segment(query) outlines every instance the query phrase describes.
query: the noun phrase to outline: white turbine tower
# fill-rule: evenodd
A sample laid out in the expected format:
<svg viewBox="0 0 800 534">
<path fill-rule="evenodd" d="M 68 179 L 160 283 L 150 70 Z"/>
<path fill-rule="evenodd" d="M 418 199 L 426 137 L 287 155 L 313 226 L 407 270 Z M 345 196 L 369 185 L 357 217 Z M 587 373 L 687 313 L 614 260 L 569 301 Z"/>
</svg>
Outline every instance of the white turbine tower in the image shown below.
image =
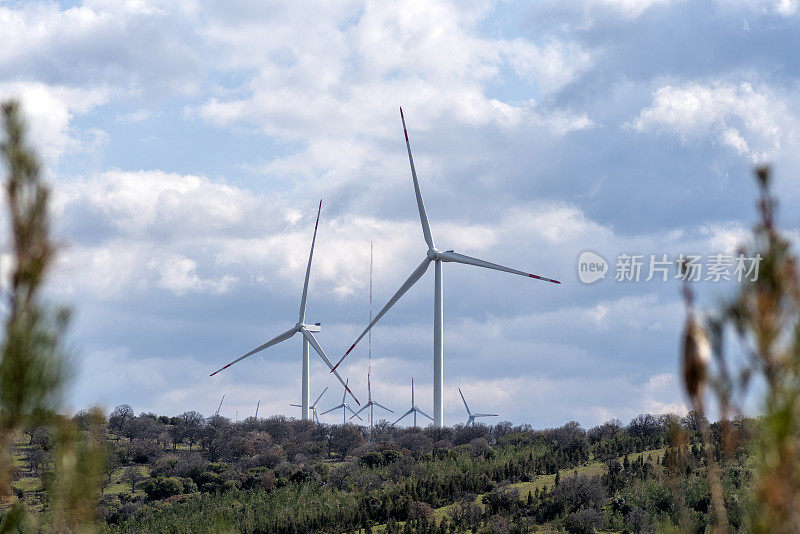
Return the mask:
<svg viewBox="0 0 800 534">
<path fill-rule="evenodd" d="M 407 416 L 413 413 L 414 421 L 413 426 L 417 427 L 416 413 L 419 413 L 433 421 L 434 419 L 418 408 L 415 403 L 414 390 L 414 381 L 412 377 L 411 382 L 411 408 L 402 416 L 393 423 L 392 422 L 392 426 L 396 425 L 400 421 Z"/>
<path fill-rule="evenodd" d="M 319 423 L 318 414 L 316 406 L 326 391 L 327 391 L 328 387 L 327 386 L 317 398 L 314 403 L 309 406 L 309 410 L 311 411 L 313 420 L 317 423 Z M 303 408 L 301 404 L 290 404 L 290 406 L 299 407 Z"/>
<path fill-rule="evenodd" d="M 468 419 L 466 423 L 466 427 L 471 425 L 474 426 L 476 418 L 485 417 L 499 417 L 499 414 L 494 414 L 472 413 L 467 404 L 463 394 L 459 387 L 459 392 L 465 407 L 468 415 Z"/>
<path fill-rule="evenodd" d="M 314 336 L 312 332 L 321 332 L 321 323 L 311 324 L 305 323 L 305 315 L 310 273 L 321 208 L 322 200 L 320 200 L 318 211 L 307 267 L 301 301 L 298 322 L 290 329 L 224 366 L 209 376 L 213 376 L 221 371 L 244 359 L 292 337 L 298 332 L 302 334 L 303 342 L 302 365 L 302 420 L 309 420 L 309 346 L 310 344 L 345 388 L 345 393 L 349 392 L 357 404 L 361 405 L 349 389 L 346 383 L 338 374 L 322 348 Z"/>
<path fill-rule="evenodd" d="M 395 413 L 392 410 L 375 401 L 372 400 L 371 393 L 371 344 L 372 334 L 370 330 L 368 337 L 368 362 L 368 401 L 351 419 L 367 408 L 369 408 L 370 437 L 372 433 L 374 415 L 373 411 L 375 405 L 391 413 Z M 369 319 L 372 320 L 372 284 L 373 262 L 373 248 L 371 242 L 370 251 L 370 272 L 369 295 Z"/>
<path fill-rule="evenodd" d="M 442 262 L 454 262 L 506 272 L 557 284 L 559 281 L 456 253 L 452 250 L 442 252 L 435 247 L 421 193 L 415 169 L 402 109 L 401 115 L 415 192 L 423 233 L 428 249 L 422 262 L 413 272 L 370 323 L 335 366 L 333 371 L 381 318 L 427 271 L 432 261 L 435 266 L 434 316 L 434 348 L 433 355 L 434 373 L 434 426 L 441 428 L 443 424 L 443 305 Z"/>
<path fill-rule="evenodd" d="M 346 396 L 349 389 L 347 389 L 347 383 L 349 383 L 349 377 L 345 384 L 345 390 L 343 393 L 342 403 L 322 413 L 324 415 L 340 408 L 343 410 L 343 425 L 347 423 L 347 412 L 348 410 L 355 415 L 354 416 L 363 421 L 361 417 L 356 414 L 352 409 L 346 402 Z"/>
</svg>

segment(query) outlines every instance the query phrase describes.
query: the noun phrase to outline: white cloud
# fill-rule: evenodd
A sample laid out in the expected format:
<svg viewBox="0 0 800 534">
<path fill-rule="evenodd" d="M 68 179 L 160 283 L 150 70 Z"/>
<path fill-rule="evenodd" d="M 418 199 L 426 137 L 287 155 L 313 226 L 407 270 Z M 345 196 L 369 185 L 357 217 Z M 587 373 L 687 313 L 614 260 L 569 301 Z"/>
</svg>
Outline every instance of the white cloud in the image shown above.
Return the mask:
<svg viewBox="0 0 800 534">
<path fill-rule="evenodd" d="M 91 178 L 71 181 L 55 193 L 58 227 L 70 231 L 72 241 L 62 255 L 64 283 L 55 285 L 68 292 L 89 291 L 103 298 L 124 294 L 127 288 L 162 288 L 178 295 L 191 292 L 224 293 L 242 285 L 262 284 L 266 272 L 282 281 L 271 289 L 289 295 L 299 290 L 305 270 L 314 212 L 312 205 L 301 211 L 279 197 L 256 194 L 251 190 L 204 177 L 151 171 L 128 172 L 110 171 Z M 732 253 L 747 235 L 741 224 L 707 224 L 690 231 L 666 232 L 652 235 L 616 236 L 612 229 L 590 219 L 576 206 L 563 203 L 520 204 L 497 217 L 478 223 L 440 219 L 434 229 L 438 246 L 512 265 L 535 265 L 542 275 L 573 272 L 575 251 L 590 246 L 606 254 L 624 250 L 646 254 L 693 252 Z M 364 267 L 370 242 L 375 241 L 376 268 L 388 288 L 399 284 L 419 262 L 425 250 L 414 210 L 407 212 L 408 219 L 392 221 L 376 217 L 346 214 L 328 215 L 324 208 L 316 247 L 312 288 L 344 298 L 364 286 Z M 535 252 L 543 249 L 551 251 L 545 258 Z"/>
<path fill-rule="evenodd" d="M 204 279 L 197 275 L 197 261 L 178 254 L 168 254 L 164 257 L 151 259 L 147 264 L 148 268 L 156 272 L 158 276 L 157 285 L 177 295 L 181 295 L 188 292 L 201 292 L 208 289 L 213 293 L 225 293 L 238 280 L 234 277 L 226 275 L 217 280 Z"/>
<path fill-rule="evenodd" d="M 775 11 L 785 16 L 789 16 L 794 15 L 797 11 L 799 3 L 798 0 L 773 0 L 774 6 Z"/>
<path fill-rule="evenodd" d="M 587 428 L 615 418 L 621 419 L 625 423 L 641 413 L 663 414 L 668 413 L 686 414 L 686 408 L 680 397 L 674 375 L 659 375 L 643 378 L 617 377 L 600 381 L 583 378 L 546 379 L 528 374 L 519 376 L 493 380 L 469 379 L 469 388 L 464 392 L 471 409 L 499 413 L 498 420 L 523 419 L 530 422 L 537 428 L 559 426 L 571 419 L 577 419 Z M 447 424 L 463 422 L 466 418 L 455 383 L 450 382 L 445 389 Z M 619 402 L 619 397 L 629 400 L 625 405 Z M 564 407 L 577 404 L 575 408 Z"/>
<path fill-rule="evenodd" d="M 542 46 L 521 38 L 510 40 L 480 37 L 475 27 L 488 10 L 483 3 L 470 9 L 443 1 L 396 4 L 373 2 L 336 8 L 295 5 L 256 19 L 223 17 L 210 23 L 205 34 L 225 55 L 234 67 L 253 69 L 243 96 L 238 89 L 229 96 L 214 97 L 196 111 L 205 119 L 216 124 L 255 124 L 268 133 L 291 139 L 347 138 L 386 135 L 388 124 L 394 124 L 397 103 L 414 110 L 416 124 L 423 128 L 444 118 L 468 125 L 497 125 L 508 128 L 523 123 L 555 123 L 559 134 L 592 125 L 584 114 L 539 108 L 531 102 L 507 103 L 487 96 L 485 86 L 498 76 L 503 65 L 508 64 L 520 77 L 544 92 L 554 92 L 575 78 L 592 63 L 590 54 L 574 43 L 551 41 Z"/>
<path fill-rule="evenodd" d="M 151 118 L 156 115 L 154 112 L 148 109 L 139 109 L 129 113 L 121 114 L 117 116 L 117 120 L 121 122 L 126 122 L 131 123 L 140 122 Z"/>
<path fill-rule="evenodd" d="M 0 82 L 0 101 L 18 99 L 21 103 L 23 113 L 30 126 L 30 140 L 48 164 L 54 164 L 64 153 L 80 151 L 91 146 L 96 140 L 103 141 L 105 134 L 101 131 L 89 132 L 90 140 L 82 142 L 78 133 L 70 124 L 72 119 L 77 115 L 84 114 L 105 103 L 109 97 L 109 91 L 100 87 L 88 89 L 62 86 L 53 86 L 38 82 Z"/>
<path fill-rule="evenodd" d="M 299 288 L 305 270 L 313 215 L 311 207 L 306 214 L 286 205 L 284 200 L 199 176 L 171 174 L 158 171 L 109 171 L 90 178 L 70 181 L 57 191 L 54 200 L 59 228 L 70 229 L 72 242 L 62 254 L 65 282 L 55 285 L 68 292 L 90 291 L 103 298 L 124 294 L 127 288 L 164 288 L 178 295 L 189 292 L 227 292 L 239 284 L 257 283 L 264 272 L 274 273 L 286 283 L 279 289 L 288 292 Z M 417 221 L 412 210 L 408 220 L 392 221 L 348 214 L 331 217 L 323 213 L 315 254 L 313 285 L 343 297 L 363 286 L 363 270 L 370 241 L 376 241 L 376 270 L 382 272 L 386 285 L 398 284 L 419 261 L 424 251 Z M 511 210 L 506 216 L 490 225 L 443 221 L 437 225 L 436 234 L 442 243 L 468 253 L 480 253 L 509 245 L 509 236 L 548 246 L 558 243 L 566 248 L 578 240 L 611 235 L 609 230 L 588 219 L 573 205 L 539 205 Z M 265 221 L 264 212 L 272 215 Z"/>
<path fill-rule="evenodd" d="M 211 365 L 184 354 L 169 357 L 133 355 L 127 347 L 92 348 L 76 362 L 81 372 L 74 386 L 79 409 L 98 402 L 109 409 L 122 402 L 129 402 L 136 411 L 177 414 L 187 410 L 199 410 L 207 416 L 215 411 L 221 397 L 225 393 L 222 414 L 231 418 L 238 412 L 240 420 L 251 414 L 260 398 L 262 414 L 283 414 L 299 418 L 299 412 L 287 405 L 299 398 L 299 345 L 288 343 L 273 353 L 254 357 L 213 378 L 208 377 Z M 530 422 L 537 428 L 559 426 L 569 420 L 577 419 L 587 428 L 616 417 L 626 422 L 641 413 L 687 413 L 674 375 L 666 374 L 640 377 L 617 377 L 605 380 L 577 377 L 550 379 L 527 373 L 495 379 L 461 375 L 454 368 L 448 375 L 444 390 L 445 420 L 448 425 L 463 423 L 467 417 L 457 389 L 461 387 L 472 411 L 499 413 L 500 417 L 486 422 L 509 420 Z M 431 416 L 432 384 L 424 376 L 430 361 L 421 366 L 402 364 L 399 360 L 380 358 L 374 362 L 376 370 L 372 380 L 373 398 L 396 411 L 396 416 L 376 410 L 376 418 L 384 417 L 393 420 L 410 406 L 410 377 L 416 374 L 415 395 L 417 405 Z M 327 385 L 331 387 L 320 402 L 321 412 L 340 401 L 341 388 L 315 359 L 312 364 L 312 396 L 316 397 Z M 366 379 L 361 368 L 351 382 L 357 395 L 366 390 Z M 119 393 L 132 387 L 139 393 L 135 398 L 120 399 Z M 336 423 L 341 421 L 340 411 L 322 417 L 323 422 Z M 417 421 L 427 425 L 427 418 Z M 402 424 L 412 424 L 407 418 Z"/>
<path fill-rule="evenodd" d="M 716 0 L 717 5 L 723 9 L 735 7 L 743 6 L 757 12 L 776 13 L 786 17 L 793 16 L 797 11 L 800 1 L 796 0 Z"/>
<path fill-rule="evenodd" d="M 556 91 L 565 85 L 575 80 L 581 73 L 592 65 L 592 55 L 576 43 L 555 41 L 550 42 L 542 46 L 538 46 L 525 39 L 518 38 L 510 41 L 500 41 L 496 44 L 518 75 L 534 83 L 542 91 L 548 93 Z"/>
<path fill-rule="evenodd" d="M 684 143 L 707 136 L 754 160 L 761 160 L 774 156 L 791 136 L 796 135 L 797 123 L 783 99 L 767 88 L 756 89 L 749 83 L 734 84 L 722 83 L 702 84 L 694 82 L 676 86 L 670 85 L 663 86 L 654 93 L 652 106 L 642 110 L 631 125 L 641 132 L 664 131 L 677 134 Z"/>
<path fill-rule="evenodd" d="M 108 171 L 91 178 L 67 182 L 56 192 L 55 211 L 61 214 L 72 209 L 83 209 L 99 214 L 123 236 L 137 237 L 169 235 L 181 236 L 187 233 L 213 235 L 234 230 L 251 234 L 266 223 L 259 216 L 260 210 L 274 208 L 275 201 L 246 190 L 200 176 L 169 173 L 155 170 L 134 172 L 120 171 Z M 285 217 L 270 218 L 273 227 L 284 221 Z"/>
<path fill-rule="evenodd" d="M 651 7 L 661 5 L 669 5 L 673 0 L 591 0 L 591 2 L 597 5 L 615 10 L 626 17 L 632 18 L 636 18 Z"/>
<path fill-rule="evenodd" d="M 25 2 L 15 7 L 0 6 L 0 33 L 4 39 L 4 46 L 0 50 L 0 68 L 7 78 L 50 80 L 54 83 L 72 86 L 115 86 L 119 92 L 134 94 L 155 89 L 186 94 L 193 91 L 204 74 L 197 51 L 192 48 L 192 33 L 186 26 L 192 15 L 187 3 L 132 1 L 87 0 L 80 5 L 63 9 L 57 3 L 41 1 Z"/>
</svg>

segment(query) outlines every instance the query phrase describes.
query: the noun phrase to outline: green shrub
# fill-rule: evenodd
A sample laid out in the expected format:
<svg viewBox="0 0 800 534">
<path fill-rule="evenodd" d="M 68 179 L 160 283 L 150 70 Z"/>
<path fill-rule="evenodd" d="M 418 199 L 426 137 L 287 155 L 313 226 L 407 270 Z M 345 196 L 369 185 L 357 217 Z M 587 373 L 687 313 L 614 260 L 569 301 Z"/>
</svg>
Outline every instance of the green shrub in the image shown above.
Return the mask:
<svg viewBox="0 0 800 534">
<path fill-rule="evenodd" d="M 150 478 L 146 480 L 141 484 L 141 488 L 150 500 L 158 500 L 184 493 L 184 484 L 182 480 L 176 477 L 160 477 Z"/>
</svg>

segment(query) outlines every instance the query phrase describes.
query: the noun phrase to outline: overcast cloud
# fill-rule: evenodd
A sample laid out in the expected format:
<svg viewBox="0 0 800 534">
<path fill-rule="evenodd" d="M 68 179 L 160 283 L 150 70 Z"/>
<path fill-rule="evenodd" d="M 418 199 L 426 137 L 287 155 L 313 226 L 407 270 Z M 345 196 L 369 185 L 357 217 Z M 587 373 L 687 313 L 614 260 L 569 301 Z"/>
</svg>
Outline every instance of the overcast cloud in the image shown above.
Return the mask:
<svg viewBox="0 0 800 534">
<path fill-rule="evenodd" d="M 65 245 L 49 291 L 53 300 L 70 303 L 77 311 L 70 341 L 77 373 L 67 401 L 72 408 L 130 403 L 135 410 L 174 414 L 193 408 L 209 415 L 225 393 L 224 415 L 245 417 L 260 399 L 262 413 L 299 414 L 287 404 L 299 401 L 300 341 L 296 338 L 209 378 L 207 374 L 295 323 L 317 201 L 324 199 L 309 299 L 309 320 L 324 323 L 319 339 L 333 359 L 340 357 L 366 323 L 369 243 L 375 246 L 375 305 L 381 307 L 425 255 L 398 110 L 402 104 L 436 245 L 559 279 L 560 286 L 454 264 L 445 265 L 445 420 L 449 425 L 466 419 L 456 388 L 480 411 L 497 411 L 504 419 L 545 428 L 576 419 L 587 427 L 614 418 L 686 410 L 675 372 L 683 312 L 676 280 L 624 283 L 611 280 L 617 254 L 733 253 L 754 220 L 752 165 L 769 161 L 775 167 L 782 223 L 796 232 L 800 197 L 793 173 L 800 162 L 800 19 L 797 0 L 609 0 L 520 2 L 207 2 L 192 0 L 86 0 L 57 2 L 0 1 L 0 98 L 21 97 L 53 188 L 57 232 Z M 433 274 L 427 274 L 382 321 L 374 334 L 373 391 L 380 401 L 400 411 L 410 402 L 410 377 L 414 376 L 420 408 L 431 411 Z M 577 280 L 577 255 L 589 248 L 612 262 L 610 277 L 588 287 Z M 342 364 L 358 396 L 366 397 L 366 343 Z M 318 359 L 312 359 L 312 396 L 329 384 L 333 392 L 320 405 L 334 404 L 338 388 Z M 731 287 L 708 283 L 701 290 L 704 303 L 713 303 Z"/>
</svg>

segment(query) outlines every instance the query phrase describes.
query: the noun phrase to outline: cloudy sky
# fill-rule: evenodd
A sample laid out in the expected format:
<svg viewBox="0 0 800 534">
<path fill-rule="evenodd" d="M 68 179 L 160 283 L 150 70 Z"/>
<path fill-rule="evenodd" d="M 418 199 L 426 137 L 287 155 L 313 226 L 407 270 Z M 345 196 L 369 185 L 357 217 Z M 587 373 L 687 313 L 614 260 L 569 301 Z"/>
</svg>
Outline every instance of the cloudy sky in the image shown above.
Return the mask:
<svg viewBox="0 0 800 534">
<path fill-rule="evenodd" d="M 57 232 L 64 245 L 50 288 L 50 299 L 71 304 L 77 310 L 69 342 L 76 369 L 67 402 L 72 408 L 129 403 L 136 410 L 175 414 L 191 408 L 211 414 L 224 393 L 223 415 L 245 417 L 261 402 L 261 413 L 300 414 L 287 403 L 299 401 L 301 341 L 295 338 L 211 378 L 208 373 L 295 324 L 317 202 L 324 199 L 309 299 L 308 320 L 324 323 L 319 340 L 337 360 L 367 322 L 369 246 L 375 242 L 375 306 L 382 305 L 425 255 L 417 213 L 398 109 L 404 108 L 436 245 L 559 279 L 561 286 L 455 264 L 445 264 L 445 422 L 465 420 L 457 387 L 479 411 L 498 411 L 504 419 L 545 428 L 575 419 L 587 427 L 614 418 L 685 409 L 676 375 L 678 342 L 684 313 L 676 280 L 640 282 L 613 281 L 618 254 L 731 254 L 754 220 L 752 167 L 761 161 L 774 164 L 783 224 L 796 229 L 800 191 L 795 185 L 800 131 L 800 25 L 797 0 L 589 0 L 582 2 L 285 2 L 169 0 L 0 1 L 0 97 L 21 97 L 53 189 Z M 409 379 L 415 377 L 419 407 L 431 412 L 433 275 L 430 271 L 382 321 L 373 336 L 373 390 L 377 399 L 402 413 L 410 402 Z M 577 257 L 592 249 L 611 263 L 607 278 L 589 286 L 578 280 Z M 341 364 L 361 398 L 366 397 L 366 343 Z M 312 395 L 331 385 L 320 406 L 335 405 L 340 391 L 318 358 L 312 357 Z M 711 282 L 701 284 L 702 301 L 710 305 L 731 289 Z"/>
</svg>

